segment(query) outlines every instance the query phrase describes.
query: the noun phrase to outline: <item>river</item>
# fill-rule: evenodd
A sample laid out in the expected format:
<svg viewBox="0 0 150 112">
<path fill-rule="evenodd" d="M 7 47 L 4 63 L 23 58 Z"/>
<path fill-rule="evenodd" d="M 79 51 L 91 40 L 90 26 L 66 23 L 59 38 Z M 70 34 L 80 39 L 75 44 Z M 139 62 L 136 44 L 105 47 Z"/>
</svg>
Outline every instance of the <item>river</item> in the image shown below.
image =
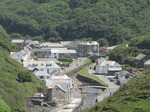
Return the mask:
<svg viewBox="0 0 150 112">
<path fill-rule="evenodd" d="M 96 104 L 97 103 L 96 100 L 97 95 L 101 94 L 100 93 L 99 89 L 90 87 L 83 87 L 83 90 L 81 90 L 85 92 L 82 92 L 83 99 L 83 103 L 81 107 L 83 109 L 84 108 L 89 107 Z"/>
</svg>

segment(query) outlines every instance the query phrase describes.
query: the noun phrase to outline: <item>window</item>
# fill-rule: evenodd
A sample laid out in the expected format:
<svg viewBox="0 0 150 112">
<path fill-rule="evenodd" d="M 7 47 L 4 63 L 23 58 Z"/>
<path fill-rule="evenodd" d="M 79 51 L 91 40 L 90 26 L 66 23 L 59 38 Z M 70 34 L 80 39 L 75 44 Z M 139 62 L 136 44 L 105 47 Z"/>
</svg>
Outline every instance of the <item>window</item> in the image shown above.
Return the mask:
<svg viewBox="0 0 150 112">
<path fill-rule="evenodd" d="M 44 76 L 40 76 L 40 79 L 44 79 Z"/>
<path fill-rule="evenodd" d="M 43 64 L 42 62 L 41 66 L 45 65 Z"/>
<path fill-rule="evenodd" d="M 126 79 L 128 79 L 130 77 L 126 75 L 125 78 Z"/>
<path fill-rule="evenodd" d="M 52 65 L 50 64 L 46 64 L 46 67 L 50 67 Z"/>
</svg>

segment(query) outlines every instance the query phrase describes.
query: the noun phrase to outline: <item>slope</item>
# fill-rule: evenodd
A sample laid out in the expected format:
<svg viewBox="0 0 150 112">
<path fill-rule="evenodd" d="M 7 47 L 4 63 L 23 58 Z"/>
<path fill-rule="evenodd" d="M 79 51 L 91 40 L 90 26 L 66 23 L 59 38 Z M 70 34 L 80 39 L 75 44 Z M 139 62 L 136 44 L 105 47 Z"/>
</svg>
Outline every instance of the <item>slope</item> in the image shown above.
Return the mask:
<svg viewBox="0 0 150 112">
<path fill-rule="evenodd" d="M 119 90 L 108 98 L 94 106 L 89 109 L 85 109 L 80 112 L 149 112 L 150 108 L 149 106 L 150 102 L 150 70 L 148 71 L 146 71 L 137 76 L 132 79 L 127 83 L 121 86 Z"/>
<path fill-rule="evenodd" d="M 11 109 L 11 112 L 17 112 L 25 110 L 26 106 L 26 101 L 27 97 L 37 92 L 37 90 L 45 88 L 45 84 L 37 79 L 34 75 L 30 73 L 26 70 L 17 62 L 9 57 L 9 54 L 8 54 L 12 47 L 9 39 L 8 35 L 4 29 L 0 26 L 0 94 L 1 98 L 0 99 L 2 104 L 0 105 L 4 105 L 7 109 L 7 106 L 5 106 L 5 104 L 8 105 L 9 106 L 7 110 Z M 18 74 L 21 72 L 26 72 L 29 74 L 31 74 L 31 82 L 27 82 L 21 83 L 18 81 Z M 1 107 L 0 107 L 0 108 L 4 109 Z"/>
</svg>

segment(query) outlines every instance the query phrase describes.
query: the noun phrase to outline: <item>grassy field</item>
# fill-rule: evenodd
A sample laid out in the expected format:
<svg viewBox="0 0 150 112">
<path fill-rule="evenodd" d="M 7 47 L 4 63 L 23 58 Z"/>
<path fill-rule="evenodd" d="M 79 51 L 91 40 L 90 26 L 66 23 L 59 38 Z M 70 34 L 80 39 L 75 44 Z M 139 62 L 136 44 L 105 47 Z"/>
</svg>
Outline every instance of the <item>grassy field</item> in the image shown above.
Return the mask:
<svg viewBox="0 0 150 112">
<path fill-rule="evenodd" d="M 81 72 L 80 70 L 78 74 L 91 79 L 102 84 L 106 86 L 107 84 L 106 83 L 102 81 L 97 77 L 88 73 L 88 68 L 85 68 L 81 70 Z"/>
<path fill-rule="evenodd" d="M 82 112 L 150 112 L 150 108 L 149 103 L 150 105 L 150 70 L 145 72 L 133 78 L 128 82 L 120 87 L 120 89 L 112 95 L 106 99 L 96 105 L 91 107 L 92 108 L 87 108 L 83 110 L 79 111 Z"/>
<path fill-rule="evenodd" d="M 82 69 L 86 66 L 91 64 L 92 63 L 90 59 L 88 59 L 84 61 L 83 64 L 74 69 L 70 70 L 65 72 L 65 74 L 69 76 L 76 72 L 80 71 Z"/>
</svg>

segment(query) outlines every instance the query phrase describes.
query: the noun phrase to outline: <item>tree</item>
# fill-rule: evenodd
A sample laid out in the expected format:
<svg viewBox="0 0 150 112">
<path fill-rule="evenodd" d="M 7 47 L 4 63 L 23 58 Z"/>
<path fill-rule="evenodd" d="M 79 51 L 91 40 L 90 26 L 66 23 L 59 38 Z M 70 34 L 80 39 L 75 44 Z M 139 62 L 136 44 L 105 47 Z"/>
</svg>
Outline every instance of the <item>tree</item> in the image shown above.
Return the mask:
<svg viewBox="0 0 150 112">
<path fill-rule="evenodd" d="M 98 38 L 98 41 L 101 47 L 105 46 L 109 46 L 109 45 L 108 41 L 104 38 L 100 38 L 99 40 Z"/>
<path fill-rule="evenodd" d="M 31 79 L 31 74 L 28 72 L 20 72 L 18 75 L 19 81 L 22 82 L 31 82 L 32 78 Z"/>
</svg>

